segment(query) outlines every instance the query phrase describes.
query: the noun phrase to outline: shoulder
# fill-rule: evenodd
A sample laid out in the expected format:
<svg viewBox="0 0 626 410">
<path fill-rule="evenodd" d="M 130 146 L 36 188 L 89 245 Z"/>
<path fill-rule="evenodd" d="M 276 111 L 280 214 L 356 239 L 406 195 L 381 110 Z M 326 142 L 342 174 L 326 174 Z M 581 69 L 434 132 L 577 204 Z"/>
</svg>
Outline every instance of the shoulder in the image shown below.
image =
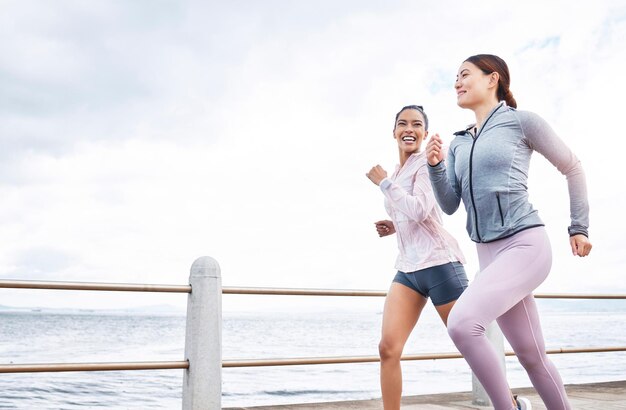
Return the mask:
<svg viewBox="0 0 626 410">
<path fill-rule="evenodd" d="M 473 139 L 471 134 L 469 130 L 473 127 L 471 125 L 468 129 L 462 130 L 454 133 L 453 136 L 454 136 L 447 147 L 447 152 L 451 151 L 454 152 L 457 147 L 464 144 L 471 143 Z"/>
<path fill-rule="evenodd" d="M 516 111 L 516 117 L 523 133 L 528 139 L 532 140 L 538 137 L 543 137 L 554 132 L 548 122 L 542 117 L 536 113 L 529 111 Z"/>
<path fill-rule="evenodd" d="M 499 112 L 495 122 L 497 125 L 507 127 L 505 128 L 519 129 L 523 135 L 529 136 L 532 134 L 536 134 L 549 129 L 549 126 L 543 118 L 534 112 L 523 110 L 519 110 L 508 106 L 504 106 Z"/>
<path fill-rule="evenodd" d="M 522 110 L 511 109 L 511 112 L 514 117 L 516 117 L 522 126 L 529 125 L 534 125 L 538 123 L 545 123 L 545 120 L 539 115 L 534 112 L 530 111 Z"/>
</svg>

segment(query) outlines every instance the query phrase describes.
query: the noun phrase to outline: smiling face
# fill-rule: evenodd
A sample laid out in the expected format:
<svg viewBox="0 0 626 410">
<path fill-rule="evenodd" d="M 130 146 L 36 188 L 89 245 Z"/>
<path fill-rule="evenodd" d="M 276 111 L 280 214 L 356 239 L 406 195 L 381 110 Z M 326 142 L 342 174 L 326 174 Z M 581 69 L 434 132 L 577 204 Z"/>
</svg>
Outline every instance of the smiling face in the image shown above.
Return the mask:
<svg viewBox="0 0 626 410">
<path fill-rule="evenodd" d="M 472 109 L 493 99 L 497 99 L 495 95 L 497 88 L 497 78 L 496 73 L 486 74 L 479 68 L 469 61 L 466 61 L 460 66 L 455 84 L 455 89 L 457 93 L 457 103 L 460 107 L 465 108 Z"/>
<path fill-rule="evenodd" d="M 397 142 L 400 152 L 409 155 L 416 152 L 419 152 L 422 142 L 427 135 L 428 134 L 425 128 L 425 119 L 421 112 L 415 109 L 404 109 L 398 116 L 393 133 L 394 138 Z"/>
</svg>

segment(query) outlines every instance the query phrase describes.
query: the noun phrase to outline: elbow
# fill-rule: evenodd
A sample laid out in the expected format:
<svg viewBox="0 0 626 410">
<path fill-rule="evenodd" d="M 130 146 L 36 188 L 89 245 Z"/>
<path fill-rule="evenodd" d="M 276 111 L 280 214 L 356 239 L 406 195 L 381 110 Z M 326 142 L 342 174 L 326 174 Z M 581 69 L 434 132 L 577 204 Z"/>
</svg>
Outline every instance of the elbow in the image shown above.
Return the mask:
<svg viewBox="0 0 626 410">
<path fill-rule="evenodd" d="M 458 204 L 457 206 L 447 207 L 441 207 L 442 210 L 445 214 L 450 215 L 454 214 L 458 208 Z"/>
<path fill-rule="evenodd" d="M 445 214 L 450 215 L 454 214 L 457 210 L 459 206 L 460 201 L 458 199 L 456 200 L 449 200 L 452 198 L 448 198 L 447 200 L 437 197 L 437 201 L 441 209 Z"/>
<path fill-rule="evenodd" d="M 581 161 L 575 157 L 563 166 L 558 166 L 557 169 L 568 179 L 579 176 L 580 175 L 584 175 L 584 172 Z"/>
<path fill-rule="evenodd" d="M 420 212 L 418 213 L 414 213 L 412 217 L 411 218 L 414 222 L 419 223 L 421 223 L 428 219 L 428 218 L 430 214 L 429 212 Z"/>
</svg>

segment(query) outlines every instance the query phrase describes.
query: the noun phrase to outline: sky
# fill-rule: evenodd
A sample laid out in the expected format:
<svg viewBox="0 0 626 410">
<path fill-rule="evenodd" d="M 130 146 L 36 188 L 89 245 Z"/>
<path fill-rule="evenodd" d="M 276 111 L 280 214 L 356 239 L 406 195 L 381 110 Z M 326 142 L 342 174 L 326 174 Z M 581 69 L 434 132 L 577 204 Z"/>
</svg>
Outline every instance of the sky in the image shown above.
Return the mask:
<svg viewBox="0 0 626 410">
<path fill-rule="evenodd" d="M 545 118 L 581 160 L 587 176 L 593 252 L 585 259 L 572 257 L 568 241 L 569 203 L 565 177 L 537 153 L 533 157 L 529 182 L 530 198 L 548 228 L 554 255 L 552 273 L 536 292 L 626 293 L 622 236 L 626 229 L 623 214 L 626 198 L 621 159 L 624 149 L 621 104 L 626 88 L 626 2 L 603 0 L 572 5 L 570 1 L 471 2 L 393 1 L 157 1 L 64 1 L 0 0 L 0 279 L 186 284 L 194 259 L 209 255 L 220 263 L 223 286 L 359 289 L 387 290 L 395 272 L 396 238 L 377 238 L 373 222 L 386 217 L 381 192 L 364 175 L 376 163 L 391 172 L 399 159 L 392 133 L 394 116 L 402 105 L 422 104 L 429 116 L 431 131 L 450 143 L 453 132 L 474 121 L 473 112 L 458 108 L 453 85 L 458 66 L 470 55 L 490 52 L 507 60 L 512 76 L 511 88 L 520 109 L 535 112 Z M 0 305 L 95 308 L 128 307 L 162 303 L 184 306 L 187 296 L 1 289 Z M 224 296 L 225 307 L 246 309 L 274 303 L 291 308 L 353 303 L 340 298 L 278 298 L 271 302 L 255 297 Z M 446 228 L 457 238 L 467 259 L 466 269 L 471 279 L 477 271 L 476 251 L 465 230 L 465 210 L 444 218 Z"/>
</svg>

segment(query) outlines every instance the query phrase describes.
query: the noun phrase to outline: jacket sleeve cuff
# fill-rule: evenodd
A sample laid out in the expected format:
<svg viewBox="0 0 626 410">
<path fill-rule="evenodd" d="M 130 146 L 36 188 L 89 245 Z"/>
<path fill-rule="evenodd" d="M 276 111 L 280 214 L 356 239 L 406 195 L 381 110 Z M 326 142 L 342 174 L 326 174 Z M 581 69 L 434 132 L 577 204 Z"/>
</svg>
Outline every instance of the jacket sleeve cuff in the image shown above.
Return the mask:
<svg viewBox="0 0 626 410">
<path fill-rule="evenodd" d="M 589 237 L 587 228 L 586 228 L 582 226 L 571 226 L 569 227 L 568 228 L 568 233 L 570 237 L 576 235 L 581 234 L 587 237 Z"/>
<path fill-rule="evenodd" d="M 382 191 L 383 191 L 387 190 L 392 183 L 389 179 L 390 178 L 385 178 L 380 182 L 379 186 Z"/>
</svg>

